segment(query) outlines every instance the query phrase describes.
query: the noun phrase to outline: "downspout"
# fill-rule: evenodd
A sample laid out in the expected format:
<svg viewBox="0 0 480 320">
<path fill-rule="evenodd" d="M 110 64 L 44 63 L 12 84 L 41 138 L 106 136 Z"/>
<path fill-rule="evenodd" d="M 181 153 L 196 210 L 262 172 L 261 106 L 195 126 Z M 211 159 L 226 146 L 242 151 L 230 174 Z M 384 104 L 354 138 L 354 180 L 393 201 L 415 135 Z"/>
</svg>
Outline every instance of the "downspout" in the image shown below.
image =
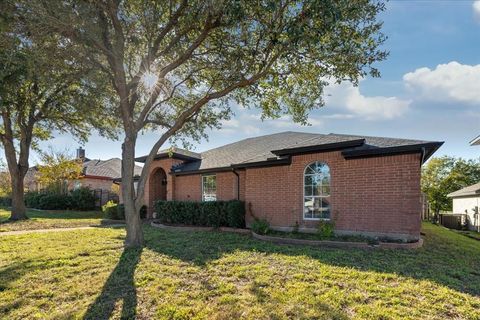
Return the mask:
<svg viewBox="0 0 480 320">
<path fill-rule="evenodd" d="M 232 172 L 236 175 L 237 179 L 237 200 L 240 200 L 240 177 L 238 173 L 239 172 L 236 172 L 234 168 L 232 168 Z"/>
</svg>

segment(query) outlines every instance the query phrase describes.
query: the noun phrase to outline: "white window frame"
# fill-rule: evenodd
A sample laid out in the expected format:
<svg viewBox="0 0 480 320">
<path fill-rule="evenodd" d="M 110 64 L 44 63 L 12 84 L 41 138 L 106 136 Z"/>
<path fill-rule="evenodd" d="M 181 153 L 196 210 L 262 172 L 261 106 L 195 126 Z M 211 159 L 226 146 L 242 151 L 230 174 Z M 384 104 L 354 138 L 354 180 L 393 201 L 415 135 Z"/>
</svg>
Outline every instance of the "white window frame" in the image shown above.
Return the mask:
<svg viewBox="0 0 480 320">
<path fill-rule="evenodd" d="M 308 221 L 331 221 L 332 209 L 331 203 L 330 206 L 330 218 L 309 218 L 305 217 L 305 198 L 307 197 L 315 199 L 316 198 L 330 198 L 331 196 L 331 172 L 330 167 L 327 162 L 318 160 L 309 163 L 304 167 L 302 178 L 303 182 L 302 183 L 303 189 L 302 194 L 303 192 L 302 203 L 302 216 L 303 220 Z M 306 196 L 305 193 L 305 181 L 306 171 L 308 167 L 317 162 L 325 164 L 328 167 L 329 171 L 329 189 L 330 191 L 328 196 Z M 313 176 L 315 175 L 310 175 Z"/>
<path fill-rule="evenodd" d="M 207 175 L 202 175 L 201 183 L 202 197 L 202 201 L 217 201 L 217 185 L 216 174 L 205 174 Z M 204 182 L 204 178 L 209 177 L 213 177 L 211 176 L 215 177 L 215 200 L 206 200 L 205 197 Z"/>
</svg>

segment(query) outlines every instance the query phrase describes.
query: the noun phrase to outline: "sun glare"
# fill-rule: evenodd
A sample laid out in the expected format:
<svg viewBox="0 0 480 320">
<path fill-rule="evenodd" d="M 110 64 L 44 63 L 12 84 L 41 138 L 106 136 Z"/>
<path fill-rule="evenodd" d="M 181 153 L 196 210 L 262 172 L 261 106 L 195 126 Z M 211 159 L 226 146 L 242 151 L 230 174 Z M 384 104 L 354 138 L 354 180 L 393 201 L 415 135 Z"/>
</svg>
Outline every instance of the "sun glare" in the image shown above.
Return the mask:
<svg viewBox="0 0 480 320">
<path fill-rule="evenodd" d="M 144 74 L 142 78 L 142 82 L 146 89 L 151 90 L 154 88 L 158 80 L 158 79 L 157 75 L 149 72 L 148 72 Z"/>
</svg>

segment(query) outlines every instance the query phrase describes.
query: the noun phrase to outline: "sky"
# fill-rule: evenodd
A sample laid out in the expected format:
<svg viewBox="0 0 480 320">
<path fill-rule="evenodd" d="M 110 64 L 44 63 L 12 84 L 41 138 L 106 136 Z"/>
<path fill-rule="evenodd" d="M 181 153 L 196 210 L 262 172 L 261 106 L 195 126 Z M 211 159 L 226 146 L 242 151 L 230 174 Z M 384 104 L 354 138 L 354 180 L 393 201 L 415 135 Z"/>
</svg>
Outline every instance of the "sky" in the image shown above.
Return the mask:
<svg viewBox="0 0 480 320">
<path fill-rule="evenodd" d="M 437 152 L 436 156 L 447 155 L 466 158 L 480 158 L 480 146 L 472 147 L 468 142 L 480 134 L 480 1 L 434 1 L 394 0 L 387 3 L 387 10 L 378 17 L 384 22 L 383 31 L 388 38 L 383 47 L 390 53 L 387 59 L 375 65 L 381 71 L 381 78 L 364 78 L 357 88 L 348 83 L 333 85 L 326 88 L 325 106 L 310 113 L 310 126 L 295 125 L 287 116 L 280 119 L 260 121 L 259 110 L 247 110 L 238 105 L 232 106 L 235 113 L 232 119 L 224 122 L 221 130 L 208 131 L 209 139 L 200 141 L 192 151 L 200 152 L 245 138 L 285 131 L 300 131 L 318 133 L 339 133 L 406 138 L 446 142 Z M 84 146 L 87 157 L 94 159 L 105 159 L 121 156 L 121 142 L 107 140 L 94 134 Z M 62 135 L 43 143 L 41 147 L 52 146 L 57 149 L 70 149 L 72 153 L 79 145 L 72 136 Z M 147 154 L 160 133 L 149 133 L 139 136 L 136 152 L 138 156 Z M 39 158 L 33 155 L 33 163 Z"/>
</svg>

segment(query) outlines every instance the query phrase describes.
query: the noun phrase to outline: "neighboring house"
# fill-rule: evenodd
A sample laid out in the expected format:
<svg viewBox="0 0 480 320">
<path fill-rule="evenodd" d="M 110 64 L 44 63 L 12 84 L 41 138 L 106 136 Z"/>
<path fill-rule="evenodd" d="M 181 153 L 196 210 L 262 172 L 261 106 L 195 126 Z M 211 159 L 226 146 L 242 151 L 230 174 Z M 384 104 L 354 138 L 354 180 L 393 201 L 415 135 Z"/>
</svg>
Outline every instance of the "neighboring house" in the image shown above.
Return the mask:
<svg viewBox="0 0 480 320">
<path fill-rule="evenodd" d="M 480 216 L 478 213 L 480 206 L 480 183 L 475 184 L 451 193 L 447 196 L 453 199 L 453 214 L 466 214 L 469 229 L 473 230 L 480 231 Z"/>
<path fill-rule="evenodd" d="M 201 153 L 195 153 L 180 149 L 159 152 L 150 169 L 144 199 L 152 216 L 154 202 L 158 200 L 181 200 L 198 201 L 239 199 L 245 201 L 247 209 L 247 226 L 252 223 L 254 217 L 267 219 L 273 229 L 291 230 L 297 225 L 301 231 L 315 231 L 319 221 L 333 221 L 337 234 L 362 234 L 368 236 L 382 236 L 407 240 L 419 239 L 421 223 L 420 180 L 421 165 L 444 143 L 413 140 L 333 134 L 318 134 L 294 132 L 283 132 L 275 134 L 246 139 Z M 139 157 L 135 161 L 144 162 L 146 157 Z"/>
<path fill-rule="evenodd" d="M 87 187 L 96 191 L 97 196 L 101 198 L 101 204 L 103 204 L 110 195 L 112 187 L 121 176 L 121 159 L 117 158 L 113 158 L 106 160 L 92 160 L 85 157 L 85 150 L 80 147 L 77 151 L 77 158 L 82 160 L 82 173 L 80 178 L 73 181 L 68 181 L 68 188 L 71 190 L 82 187 Z M 37 180 L 37 176 L 38 170 L 36 166 L 29 169 L 25 178 L 25 186 L 30 191 L 39 191 L 43 189 Z M 135 170 L 135 175 L 140 175 L 142 167 L 136 165 Z"/>
</svg>

